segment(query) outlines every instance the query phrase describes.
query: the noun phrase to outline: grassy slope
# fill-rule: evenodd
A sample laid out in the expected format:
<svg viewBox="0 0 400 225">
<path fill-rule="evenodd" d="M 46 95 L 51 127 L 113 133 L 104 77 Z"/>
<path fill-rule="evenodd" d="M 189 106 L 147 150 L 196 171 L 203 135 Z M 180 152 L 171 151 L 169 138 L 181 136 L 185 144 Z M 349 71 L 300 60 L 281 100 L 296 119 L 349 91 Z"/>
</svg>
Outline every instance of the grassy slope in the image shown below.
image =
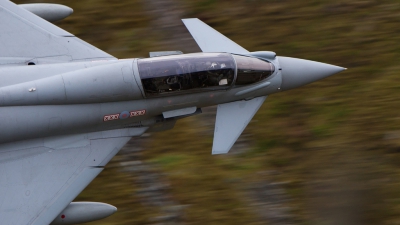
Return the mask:
<svg viewBox="0 0 400 225">
<path fill-rule="evenodd" d="M 167 173 L 172 185 L 175 198 L 183 204 L 187 204 L 187 224 L 259 224 L 257 217 L 247 205 L 247 184 L 267 178 L 260 176 L 260 171 L 278 171 L 266 179 L 287 182 L 285 187 L 292 200 L 293 212 L 302 224 L 397 224 L 400 220 L 400 180 L 399 157 L 400 117 L 398 111 L 400 88 L 399 43 L 400 23 L 399 2 L 394 0 L 335 1 L 255 0 L 230 1 L 204 0 L 181 0 L 188 17 L 198 17 L 251 51 L 262 50 L 272 50 L 281 55 L 310 59 L 348 67 L 348 71 L 302 88 L 270 96 L 245 132 L 251 135 L 252 149 L 248 152 L 235 155 L 210 157 L 212 137 L 196 118 L 189 118 L 178 123 L 175 129 L 167 132 L 156 134 L 145 155 L 146 159 L 156 163 Z M 151 32 L 151 18 L 145 14 L 139 0 L 127 1 L 87 1 L 53 1 L 69 5 L 75 9 L 75 14 L 59 25 L 85 40 L 118 57 L 144 56 L 151 50 L 163 49 L 157 43 L 162 34 Z M 110 202 L 122 210 L 113 217 L 95 224 L 120 224 L 145 223 L 148 210 L 139 204 L 132 194 L 128 176 L 111 169 L 101 175 L 82 195 L 81 199 Z"/>
</svg>

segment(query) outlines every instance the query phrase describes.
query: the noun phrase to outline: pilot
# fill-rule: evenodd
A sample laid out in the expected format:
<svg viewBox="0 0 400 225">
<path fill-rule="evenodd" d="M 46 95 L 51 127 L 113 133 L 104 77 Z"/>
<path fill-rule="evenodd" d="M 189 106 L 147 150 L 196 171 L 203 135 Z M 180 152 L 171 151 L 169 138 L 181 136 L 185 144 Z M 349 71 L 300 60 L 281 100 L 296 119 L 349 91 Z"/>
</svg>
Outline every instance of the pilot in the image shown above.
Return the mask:
<svg viewBox="0 0 400 225">
<path fill-rule="evenodd" d="M 223 75 L 222 73 L 212 73 L 214 74 L 209 75 L 208 79 L 210 84 L 210 86 L 216 86 L 220 85 L 220 80 L 222 79 Z"/>
<path fill-rule="evenodd" d="M 224 70 L 220 69 L 220 65 L 216 62 L 214 62 L 207 64 L 209 65 L 208 72 L 208 85 L 211 86 L 216 86 L 220 85 L 219 83 L 223 76 L 223 71 Z"/>
<path fill-rule="evenodd" d="M 181 89 L 181 85 L 179 80 L 179 76 L 178 76 L 174 75 L 176 76 L 171 76 L 167 78 L 166 82 L 169 86 L 169 88 L 172 92 L 174 90 L 179 90 Z"/>
</svg>

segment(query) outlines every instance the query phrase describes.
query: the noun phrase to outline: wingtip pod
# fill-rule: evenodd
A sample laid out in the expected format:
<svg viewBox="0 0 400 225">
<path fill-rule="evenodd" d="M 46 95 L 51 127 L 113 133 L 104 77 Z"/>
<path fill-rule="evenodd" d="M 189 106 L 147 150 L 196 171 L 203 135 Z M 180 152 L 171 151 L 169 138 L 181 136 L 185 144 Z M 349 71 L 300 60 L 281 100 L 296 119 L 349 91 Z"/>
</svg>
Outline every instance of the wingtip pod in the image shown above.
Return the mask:
<svg viewBox="0 0 400 225">
<path fill-rule="evenodd" d="M 99 220 L 110 216 L 116 212 L 117 208 L 111 205 L 105 203 L 91 202 L 72 202 L 64 211 L 59 214 L 56 218 L 50 225 L 60 225 L 77 224 L 90 222 Z"/>
<path fill-rule="evenodd" d="M 69 16 L 73 13 L 73 9 L 67 6 L 59 4 L 38 3 L 33 3 L 35 4 L 23 4 L 17 5 L 32 13 L 50 22 L 55 22 L 64 19 Z"/>
</svg>

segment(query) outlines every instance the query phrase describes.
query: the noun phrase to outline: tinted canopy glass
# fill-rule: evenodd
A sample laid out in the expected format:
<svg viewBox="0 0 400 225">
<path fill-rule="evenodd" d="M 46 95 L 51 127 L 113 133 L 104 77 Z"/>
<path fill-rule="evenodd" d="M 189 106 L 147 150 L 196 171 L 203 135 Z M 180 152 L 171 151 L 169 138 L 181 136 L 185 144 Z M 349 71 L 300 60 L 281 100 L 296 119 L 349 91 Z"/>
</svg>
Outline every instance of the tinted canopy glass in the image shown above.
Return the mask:
<svg viewBox="0 0 400 225">
<path fill-rule="evenodd" d="M 237 66 L 237 78 L 235 84 L 236 85 L 243 85 L 255 83 L 262 80 L 267 78 L 268 77 L 273 74 L 274 70 L 274 65 L 266 61 L 261 60 L 257 58 L 248 57 L 236 55 L 232 55 L 235 59 Z"/>
<path fill-rule="evenodd" d="M 231 85 L 234 79 L 235 65 L 234 61 L 231 55 L 226 53 L 199 53 L 197 54 L 191 54 L 140 59 L 138 61 L 139 72 L 145 92 L 147 96 L 153 96 L 168 93 L 189 90 L 226 89 Z"/>
</svg>

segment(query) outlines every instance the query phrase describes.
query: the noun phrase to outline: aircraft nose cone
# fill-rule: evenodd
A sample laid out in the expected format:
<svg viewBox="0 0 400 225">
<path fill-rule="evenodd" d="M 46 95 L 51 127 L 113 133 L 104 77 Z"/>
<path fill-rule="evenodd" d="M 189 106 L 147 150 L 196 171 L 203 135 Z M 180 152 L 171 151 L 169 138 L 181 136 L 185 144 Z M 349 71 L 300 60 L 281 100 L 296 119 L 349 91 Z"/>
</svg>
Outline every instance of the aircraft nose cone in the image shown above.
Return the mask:
<svg viewBox="0 0 400 225">
<path fill-rule="evenodd" d="M 279 62 L 282 70 L 282 81 L 281 90 L 285 91 L 291 89 L 302 86 L 327 77 L 335 74 L 345 70 L 345 68 L 328 64 L 313 61 L 287 57 L 278 57 Z"/>
</svg>

